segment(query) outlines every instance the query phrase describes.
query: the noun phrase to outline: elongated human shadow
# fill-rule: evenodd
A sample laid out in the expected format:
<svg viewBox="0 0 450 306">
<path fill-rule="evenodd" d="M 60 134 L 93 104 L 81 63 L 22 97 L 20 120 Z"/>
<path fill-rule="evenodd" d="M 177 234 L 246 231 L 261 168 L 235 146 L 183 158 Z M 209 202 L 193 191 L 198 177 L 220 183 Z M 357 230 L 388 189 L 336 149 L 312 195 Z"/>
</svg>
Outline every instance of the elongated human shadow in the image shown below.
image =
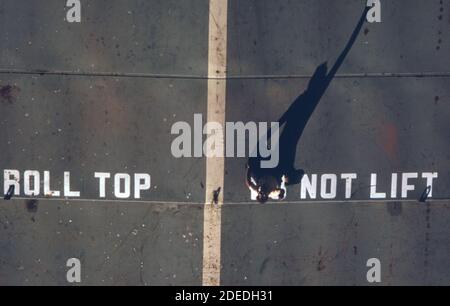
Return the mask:
<svg viewBox="0 0 450 306">
<path fill-rule="evenodd" d="M 280 135 L 279 144 L 280 153 L 278 167 L 271 169 L 261 169 L 260 166 L 261 157 L 250 158 L 248 164 L 253 173 L 259 173 L 265 175 L 269 174 L 279 178 L 285 174 L 288 179 L 288 185 L 299 184 L 304 171 L 295 169 L 295 162 L 297 149 L 297 145 L 309 120 L 317 106 L 348 54 L 355 42 L 361 30 L 366 18 L 368 8 L 366 7 L 347 44 L 332 68 L 328 72 L 327 62 L 323 63 L 317 67 L 312 77 L 309 82 L 307 89 L 299 96 L 294 101 L 289 108 L 281 117 L 278 121 L 281 129 L 282 125 L 284 127 Z"/>
</svg>

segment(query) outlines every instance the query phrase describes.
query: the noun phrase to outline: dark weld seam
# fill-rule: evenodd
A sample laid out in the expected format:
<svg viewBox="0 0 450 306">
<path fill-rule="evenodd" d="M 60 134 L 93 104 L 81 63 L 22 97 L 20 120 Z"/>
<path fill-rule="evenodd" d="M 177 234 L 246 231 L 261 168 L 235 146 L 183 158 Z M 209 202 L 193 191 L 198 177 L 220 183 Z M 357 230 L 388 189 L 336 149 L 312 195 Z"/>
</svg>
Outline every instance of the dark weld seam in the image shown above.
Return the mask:
<svg viewBox="0 0 450 306">
<path fill-rule="evenodd" d="M 95 72 L 54 71 L 38 70 L 0 70 L 0 74 L 33 75 L 47 75 L 70 76 L 101 77 L 134 78 L 174 79 L 185 79 L 208 80 L 236 80 L 281 79 L 310 79 L 311 75 L 246 75 L 213 76 L 209 77 L 205 75 L 188 75 L 166 74 L 127 73 Z M 336 74 L 334 78 L 404 78 L 422 78 L 429 77 L 436 78 L 443 77 L 445 78 L 450 77 L 450 72 L 425 72 L 421 73 L 348 73 Z"/>
<path fill-rule="evenodd" d="M 19 70 L 0 70 L 0 74 L 14 74 L 18 75 L 22 74 L 27 75 L 47 75 L 70 76 L 74 76 L 97 77 L 107 77 L 130 78 L 147 78 L 170 79 L 208 79 L 208 76 L 194 75 L 162 75 L 156 74 L 122 73 L 100 72 L 85 72 L 63 71 L 43 71 L 37 70 L 33 71 Z"/>
<path fill-rule="evenodd" d="M 336 74 L 333 78 L 384 78 L 382 77 L 391 78 L 399 78 L 403 77 L 412 78 L 437 77 L 450 77 L 450 73 L 446 72 L 444 73 L 348 73 Z M 231 79 L 309 79 L 312 77 L 309 75 L 266 75 L 256 76 L 249 75 L 247 76 L 229 76 L 226 78 Z"/>
<path fill-rule="evenodd" d="M 415 203 L 420 205 L 424 205 L 417 199 L 381 199 L 377 200 L 373 199 L 364 199 L 360 200 L 352 199 L 346 200 L 311 200 L 289 201 L 275 202 L 277 201 L 270 201 L 265 204 L 261 204 L 255 201 L 248 201 L 234 202 L 232 201 L 223 203 L 224 206 L 251 205 L 257 206 L 276 205 L 278 206 L 294 204 L 296 205 L 301 204 L 333 204 L 337 203 L 346 204 L 361 204 L 363 205 L 393 203 L 397 202 L 406 203 Z M 14 197 L 10 200 L 20 201 L 21 200 L 55 201 L 76 202 L 81 202 L 90 203 L 94 202 L 99 204 L 104 203 L 122 203 L 143 204 L 166 205 L 204 206 L 205 202 L 189 202 L 175 201 L 153 200 L 143 200 L 95 199 L 68 198 L 36 197 Z M 428 198 L 427 201 L 431 203 L 448 205 L 447 201 L 450 201 L 450 198 Z"/>
</svg>

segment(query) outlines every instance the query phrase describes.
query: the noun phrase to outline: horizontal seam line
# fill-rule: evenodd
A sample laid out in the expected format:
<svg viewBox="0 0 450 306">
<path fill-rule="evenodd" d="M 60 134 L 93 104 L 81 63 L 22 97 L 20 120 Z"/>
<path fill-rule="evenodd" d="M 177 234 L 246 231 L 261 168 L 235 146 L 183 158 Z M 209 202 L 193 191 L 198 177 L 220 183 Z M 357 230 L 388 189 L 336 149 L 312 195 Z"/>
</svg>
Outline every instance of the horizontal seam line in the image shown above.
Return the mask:
<svg viewBox="0 0 450 306">
<path fill-rule="evenodd" d="M 0 69 L 0 74 L 46 75 L 76 76 L 97 77 L 137 78 L 173 79 L 187 79 L 210 80 L 234 80 L 257 79 L 308 79 L 312 77 L 312 75 L 303 74 L 271 75 L 236 75 L 218 76 L 196 75 L 161 74 L 131 73 L 96 72 L 57 71 L 33 70 L 4 70 Z M 450 77 L 450 72 L 424 72 L 402 73 L 393 73 L 375 72 L 373 73 L 347 73 L 337 74 L 335 78 L 399 78 L 403 77 L 410 78 L 437 77 Z"/>
<path fill-rule="evenodd" d="M 258 205 L 262 206 L 267 205 L 301 204 L 352 204 L 367 204 L 371 203 L 375 204 L 394 203 L 413 203 L 424 204 L 418 200 L 412 199 L 390 199 L 388 200 L 328 200 L 330 201 L 322 200 L 289 201 L 269 202 L 265 204 L 261 204 L 255 201 L 249 202 L 225 202 L 221 205 L 229 206 L 238 205 Z M 10 200 L 3 200 L 4 202 L 18 200 L 58 201 L 75 202 L 96 202 L 103 203 L 107 202 L 112 203 L 120 203 L 127 204 L 125 203 L 140 204 L 151 204 L 160 205 L 164 204 L 171 205 L 205 205 L 205 202 L 159 201 L 136 200 L 98 199 L 90 199 L 68 198 L 58 198 L 14 197 Z M 443 202 L 450 201 L 449 199 L 434 198 L 436 199 L 428 199 L 427 202 Z"/>
</svg>

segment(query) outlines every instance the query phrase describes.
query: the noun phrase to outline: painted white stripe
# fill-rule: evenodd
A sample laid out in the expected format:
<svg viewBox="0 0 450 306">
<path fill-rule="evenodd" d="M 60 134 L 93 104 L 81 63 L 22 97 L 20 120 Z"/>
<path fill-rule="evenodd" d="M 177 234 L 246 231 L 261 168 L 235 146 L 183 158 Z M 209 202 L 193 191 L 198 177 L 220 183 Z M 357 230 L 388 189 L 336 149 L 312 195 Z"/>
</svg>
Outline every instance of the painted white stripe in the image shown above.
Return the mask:
<svg viewBox="0 0 450 306">
<path fill-rule="evenodd" d="M 220 286 L 221 255 L 221 208 L 223 203 L 224 175 L 224 157 L 208 157 L 206 163 L 206 190 L 204 214 L 203 241 L 203 269 L 202 282 L 204 286 Z M 225 120 L 227 49 L 227 20 L 228 0 L 210 0 L 209 5 L 209 30 L 208 73 L 207 118 L 208 122 L 217 122 L 224 126 Z M 217 203 L 213 205 L 214 199 L 213 194 L 218 188 L 222 188 L 217 198 Z"/>
</svg>

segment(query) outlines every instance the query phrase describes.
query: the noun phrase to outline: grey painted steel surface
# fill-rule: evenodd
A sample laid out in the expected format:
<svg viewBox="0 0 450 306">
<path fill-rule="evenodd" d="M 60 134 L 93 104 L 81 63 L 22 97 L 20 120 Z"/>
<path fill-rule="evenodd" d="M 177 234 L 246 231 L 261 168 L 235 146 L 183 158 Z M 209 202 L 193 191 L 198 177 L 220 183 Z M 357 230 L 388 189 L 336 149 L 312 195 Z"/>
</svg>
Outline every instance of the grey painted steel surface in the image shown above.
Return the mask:
<svg viewBox="0 0 450 306">
<path fill-rule="evenodd" d="M 355 182 L 353 199 L 362 200 L 370 198 L 370 173 L 378 173 L 379 191 L 390 191 L 391 173 L 422 172 L 439 172 L 439 177 L 435 182 L 433 196 L 437 198 L 449 198 L 450 172 L 450 129 L 449 125 L 450 111 L 447 101 L 450 95 L 450 78 L 335 78 L 319 103 L 297 145 L 296 167 L 304 170 L 308 175 L 329 173 L 333 174 L 356 173 L 359 177 Z M 253 121 L 258 122 L 277 121 L 290 105 L 306 88 L 309 80 L 231 80 L 228 85 L 227 121 Z M 226 202 L 245 202 L 249 200 L 249 193 L 243 181 L 235 178 L 245 176 L 246 159 L 228 158 L 226 165 Z M 407 196 L 411 199 L 418 199 L 426 187 L 426 180 L 419 179 L 410 181 L 417 185 L 416 190 Z M 299 185 L 288 188 L 288 200 L 300 200 L 300 190 Z M 344 200 L 345 185 L 342 180 L 338 185 L 337 200 Z"/>
<path fill-rule="evenodd" d="M 448 285 L 450 282 L 448 253 L 449 239 L 449 201 L 441 203 L 421 204 L 402 203 L 328 204 L 320 203 L 284 206 L 270 205 L 264 207 L 243 205 L 238 208 L 231 206 L 226 207 L 223 212 L 223 258 L 222 279 L 224 285 L 369 285 L 366 279 L 367 270 L 366 263 L 369 258 L 378 258 L 381 262 L 382 285 Z"/>
<path fill-rule="evenodd" d="M 81 198 L 90 199 L 99 197 L 99 181 L 94 176 L 94 172 L 127 173 L 133 176 L 134 173 L 148 173 L 152 176 L 151 191 L 142 192 L 141 199 L 154 201 L 187 202 L 203 202 L 202 185 L 205 181 L 205 159 L 176 159 L 171 153 L 171 125 L 178 120 L 192 122 L 194 113 L 206 113 L 206 81 L 200 80 L 84 77 L 47 75 L 43 76 L 15 75 L 1 75 L 0 80 L 0 87 L 13 86 L 9 100 L 0 98 L 2 110 L 0 141 L 4 144 L 0 163 L 1 169 L 34 170 L 44 171 L 49 169 L 51 174 L 51 185 L 54 190 L 63 190 L 63 171 L 70 171 L 73 178 L 73 190 L 81 191 Z M 113 195 L 114 180 L 112 176 L 107 182 L 106 199 L 116 199 Z"/>
<path fill-rule="evenodd" d="M 438 171 L 440 176 L 436 182 L 434 197 L 448 199 L 450 158 L 449 91 L 449 42 L 444 38 L 450 29 L 450 3 L 446 1 L 382 1 L 382 23 L 365 25 L 334 80 L 319 103 L 297 145 L 296 166 L 311 174 L 356 172 L 360 176 L 352 199 L 369 200 L 370 173 L 378 173 L 380 188 L 389 192 L 390 174 L 400 172 Z M 301 202 L 299 186 L 288 187 L 288 199 L 296 204 L 250 205 L 230 205 L 223 209 L 222 256 L 223 260 L 222 279 L 224 285 L 366 285 L 367 260 L 374 257 L 381 260 L 383 285 L 448 285 L 450 281 L 448 253 L 449 216 L 448 203 L 437 201 L 422 205 L 412 199 L 418 199 L 426 186 L 421 182 L 414 193 L 409 194 L 410 202 L 344 202 L 344 183 L 338 186 L 337 203 Z M 235 78 L 228 83 L 227 121 L 276 121 L 305 89 L 314 70 L 325 61 L 331 67 L 347 42 L 361 13 L 361 1 L 231 1 L 229 28 L 229 74 Z M 243 182 L 235 179 L 244 176 L 246 159 L 227 158 L 226 163 L 225 202 L 247 203 L 250 195 Z M 410 76 L 414 73 L 443 76 L 439 78 Z M 391 78 L 387 75 L 402 75 L 406 77 Z M 293 76 L 300 79 L 286 80 Z"/>
<path fill-rule="evenodd" d="M 230 10 L 229 23 L 229 75 L 311 75 L 318 64 L 325 60 L 333 62 L 353 30 L 366 2 L 361 0 L 330 1 L 326 0 L 283 0 L 279 1 L 267 0 L 253 0 L 247 1 L 231 0 L 229 6 Z M 382 5 L 382 22 L 365 25 L 358 41 L 353 48 L 348 60 L 340 70 L 340 74 L 357 73 L 375 73 L 447 72 L 450 65 L 450 40 L 444 39 L 450 35 L 450 16 L 448 10 L 450 4 L 449 0 L 435 1 L 411 0 L 383 0 Z"/>
<path fill-rule="evenodd" d="M 80 202 L 44 200 L 33 203 L 16 200 L 14 202 L 1 200 L 0 208 L 0 285 L 68 285 L 66 278 L 66 261 L 73 257 L 80 259 L 82 266 L 82 285 L 201 285 L 203 208 L 197 205 L 169 205 L 165 203 L 148 205 L 129 203 L 105 202 Z"/>
<path fill-rule="evenodd" d="M 65 285 L 66 260 L 72 256 L 82 259 L 83 285 L 97 284 L 201 285 L 203 210 L 197 203 L 204 201 L 205 159 L 174 159 L 170 153 L 170 126 L 176 121 L 192 122 L 194 112 L 206 114 L 207 80 L 191 80 L 188 76 L 204 77 L 207 72 L 208 38 L 208 0 L 172 1 L 90 1 L 83 9 L 83 23 L 70 25 L 64 21 L 65 9 L 62 1 L 43 1 L 3 0 L 0 4 L 0 24 L 3 34 L 0 45 L 0 89 L 5 89 L 0 97 L 0 144 L 0 168 L 50 170 L 56 189 L 61 189 L 62 171 L 72 171 L 74 188 L 81 190 L 83 198 L 97 199 L 98 189 L 92 172 L 149 172 L 152 176 L 152 190 L 142 198 L 155 203 L 116 201 L 110 193 L 112 185 L 107 185 L 107 201 L 40 200 L 36 203 L 21 198 L 0 202 L 0 285 L 55 284 Z M 353 202 L 252 205 L 224 205 L 222 219 L 222 284 L 227 285 L 366 285 L 367 258 L 378 257 L 382 262 L 382 284 L 450 284 L 449 262 L 449 203 L 445 201 L 415 202 L 425 185 L 419 179 L 409 201 L 385 202 L 360 202 L 368 199 L 367 180 L 371 172 L 379 174 L 380 188 L 387 189 L 389 173 L 397 172 L 438 171 L 440 176 L 435 185 L 434 197 L 448 198 L 450 155 L 449 99 L 450 1 L 387 0 L 383 2 L 382 24 L 366 24 L 344 63 L 320 102 L 299 142 L 296 164 L 310 174 L 355 172 L 361 175 Z M 299 79 L 273 78 L 269 80 L 229 80 L 227 91 L 227 121 L 275 121 L 305 88 L 314 69 L 327 60 L 330 67 L 345 45 L 361 13 L 364 1 L 262 0 L 229 1 L 228 49 L 229 74 L 236 77 L 297 75 Z M 244 184 L 245 160 L 227 158 L 224 189 L 226 202 L 248 203 L 250 195 Z M 382 77 L 379 73 L 416 73 L 437 74 L 441 77 Z M 298 185 L 287 190 L 289 201 L 299 201 L 299 189 Z M 157 79 L 147 76 L 154 74 L 187 77 L 180 79 Z M 44 74 L 62 71 L 82 74 L 75 76 Z M 339 184 L 337 200 L 343 200 L 343 189 Z M 374 78 L 351 74 L 378 74 Z M 113 74 L 96 78 L 95 73 Z"/>
<path fill-rule="evenodd" d="M 2 31 L 2 38 L 0 42 L 0 69 L 59 71 L 127 73 L 168 74 L 206 74 L 207 69 L 208 25 L 208 0 L 177 1 L 173 0 L 134 0 L 130 1 L 110 0 L 99 0 L 82 2 L 82 23 L 71 23 L 65 21 L 66 12 L 65 1 L 51 0 L 28 1 L 24 0 L 3 0 L 0 4 L 0 27 Z"/>
<path fill-rule="evenodd" d="M 183 120 L 191 122 L 195 113 L 206 114 L 206 80 L 140 78 L 134 77 L 91 76 L 97 73 L 125 74 L 204 75 L 207 69 L 208 0 L 180 1 L 91 1 L 82 4 L 82 24 L 69 24 L 64 21 L 65 13 L 64 1 L 4 1 L 0 2 L 0 22 L 3 36 L 0 45 L 0 77 L 1 137 L 2 149 L 0 156 L 2 169 L 37 170 L 50 170 L 52 189 L 62 191 L 63 171 L 71 171 L 73 189 L 81 191 L 81 198 L 98 199 L 98 182 L 94 177 L 94 171 L 151 174 L 151 191 L 142 193 L 142 199 L 153 203 L 118 202 L 112 194 L 112 180 L 107 181 L 106 198 L 115 201 L 40 200 L 35 204 L 23 200 L 1 201 L 0 260 L 0 285 L 66 284 L 67 258 L 76 257 L 82 261 L 82 285 L 97 284 L 200 285 L 202 269 L 202 242 L 203 212 L 198 205 L 182 206 L 166 203 L 171 202 L 199 203 L 204 200 L 205 159 L 179 160 L 170 155 L 170 128 L 175 121 Z M 64 76 L 57 72 L 81 73 L 76 76 Z M 34 75 L 6 72 L 38 72 Z"/>
</svg>

